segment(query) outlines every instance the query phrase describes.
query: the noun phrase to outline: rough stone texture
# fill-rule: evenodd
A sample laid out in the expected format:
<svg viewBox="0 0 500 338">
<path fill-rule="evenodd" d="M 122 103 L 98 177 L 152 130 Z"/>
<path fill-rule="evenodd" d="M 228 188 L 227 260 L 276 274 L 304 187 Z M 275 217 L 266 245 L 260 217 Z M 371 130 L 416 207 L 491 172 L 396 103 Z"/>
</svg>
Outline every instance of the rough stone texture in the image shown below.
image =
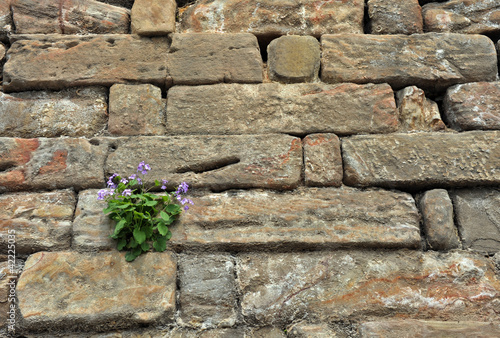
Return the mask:
<svg viewBox="0 0 500 338">
<path fill-rule="evenodd" d="M 500 251 L 500 190 L 492 189 L 467 189 L 452 191 L 450 194 L 453 200 L 455 211 L 457 225 L 461 235 L 464 247 L 484 253 L 493 254 Z"/>
<path fill-rule="evenodd" d="M 58 92 L 28 92 L 5 94 L 0 92 L 0 135 L 10 137 L 21 137 L 25 138 L 40 137 L 54 137 L 63 136 L 78 137 L 82 136 L 89 137 L 94 136 L 106 128 L 107 118 L 107 89 L 103 87 L 89 87 L 77 89 L 68 89 Z"/>
<path fill-rule="evenodd" d="M 392 1 L 394 0 L 368 0 L 367 5 L 368 5 L 369 27 L 371 34 L 408 34 L 423 33 L 423 21 L 421 9 L 418 0 Z"/>
<path fill-rule="evenodd" d="M 216 254 L 194 255 L 183 255 L 179 257 L 179 287 L 180 291 L 179 302 L 179 308 L 180 314 L 178 318 L 178 325 L 198 328 L 217 327 L 230 327 L 235 325 L 237 318 L 237 300 L 234 270 L 235 270 L 234 263 L 230 255 L 226 254 Z"/>
<path fill-rule="evenodd" d="M 500 322 L 488 322 L 466 321 L 455 322 L 453 321 L 429 321 L 406 319 L 400 319 L 398 320 L 388 320 L 368 322 L 362 323 L 359 328 L 360 333 L 362 337 L 379 337 L 394 338 L 405 337 L 409 334 L 413 337 L 452 337 L 475 338 L 488 338 L 500 336 Z"/>
<path fill-rule="evenodd" d="M 317 37 L 329 33 L 352 33 L 363 34 L 364 0 L 318 2 L 314 0 L 273 0 L 253 1 L 227 0 L 202 0 L 189 7 L 180 10 L 180 32 L 206 32 L 217 33 L 248 32 L 260 36 L 295 35 L 312 35 Z"/>
<path fill-rule="evenodd" d="M 451 126 L 459 131 L 479 129 L 485 130 L 492 129 L 500 129 L 500 82 L 478 82 L 453 86 L 447 90 L 444 100 L 444 113 Z"/>
<path fill-rule="evenodd" d="M 425 192 L 420 201 L 420 208 L 423 218 L 423 226 L 430 249 L 435 250 L 448 250 L 462 247 L 458 236 L 457 229 L 454 224 L 453 213 L 453 205 L 447 191 L 443 189 L 436 189 Z"/>
<path fill-rule="evenodd" d="M 123 252 L 102 253 L 90 256 L 71 252 L 40 252 L 29 257 L 18 283 L 17 290 L 19 305 L 27 329 L 39 331 L 53 327 L 70 329 L 78 332 L 108 328 L 117 328 L 135 325 L 172 322 L 175 309 L 176 269 L 176 259 L 170 252 L 150 253 L 141 256 L 131 263 L 125 261 Z"/>
<path fill-rule="evenodd" d="M 242 134 L 275 133 L 303 134 L 318 133 L 334 133 L 338 135 L 361 133 L 389 133 L 397 130 L 398 120 L 393 90 L 386 84 L 377 85 L 369 84 L 365 85 L 347 84 L 330 85 L 322 84 L 295 84 L 285 85 L 273 83 L 256 85 L 230 85 L 226 84 L 190 87 L 183 86 L 173 87 L 168 91 L 167 118 L 167 129 L 168 133 L 189 134 Z"/>
<path fill-rule="evenodd" d="M 310 322 L 329 322 L 335 320 L 384 317 L 431 318 L 438 320 L 498 320 L 500 297 L 500 279 L 495 274 L 491 263 L 484 257 L 464 252 L 449 253 L 400 251 L 396 252 L 350 252 L 336 251 L 332 252 L 269 254 L 252 253 L 239 255 L 237 263 L 238 282 L 242 293 L 241 303 L 243 316 L 247 322 L 262 325 L 273 323 L 287 323 L 307 316 Z"/>
<path fill-rule="evenodd" d="M 455 186 L 498 185 L 500 181 L 498 170 L 500 166 L 500 132 L 493 131 L 489 132 L 435 133 L 400 134 L 355 136 L 348 138 L 342 139 L 342 148 L 344 171 L 344 183 L 349 185 L 362 186 L 380 186 L 396 188 L 421 188 Z"/>
<path fill-rule="evenodd" d="M 271 80 L 285 83 L 310 82 L 317 80 L 320 66 L 320 46 L 318 40 L 310 36 L 283 36 L 272 41 L 267 48 L 269 77 Z"/>
<path fill-rule="evenodd" d="M 277 327 L 267 326 L 268 327 L 256 328 L 252 329 L 248 332 L 247 336 L 249 337 L 262 338 L 286 338 L 287 336 L 283 331 L 281 328 Z"/>
<path fill-rule="evenodd" d="M 77 190 L 100 187 L 104 184 L 103 169 L 107 148 L 96 146 L 84 139 L 60 138 L 47 139 L 43 138 L 37 139 L 21 139 L 0 137 L 0 183 L 0 192 L 36 189 L 45 189 L 49 190 L 56 189 L 73 188 Z"/>
<path fill-rule="evenodd" d="M 342 189 L 330 188 L 308 188 L 285 194 L 271 191 L 232 191 L 193 198 L 195 205 L 181 217 L 178 224 L 171 229 L 173 234 L 171 243 L 185 247 L 218 248 L 245 250 L 280 249 L 358 247 L 377 247 L 392 248 L 396 247 L 415 248 L 420 247 L 419 215 L 413 199 L 410 194 L 376 190 L 361 191 L 347 187 Z"/>
<path fill-rule="evenodd" d="M 450 32 L 472 34 L 483 34 L 500 33 L 500 3 L 496 0 L 451 0 L 443 3 L 434 3 L 426 4 L 422 9 L 425 28 L 426 31 L 440 32 Z"/>
<path fill-rule="evenodd" d="M 175 31 L 176 15 L 177 4 L 175 0 L 135 0 L 134 4 L 131 11 L 131 30 L 133 34 L 145 35 L 146 36 L 165 35 Z"/>
<path fill-rule="evenodd" d="M 164 103 L 161 96 L 161 89 L 150 84 L 136 85 L 115 84 L 110 89 L 110 95 L 109 116 L 108 129 L 110 133 L 118 136 L 133 135 L 163 135 L 165 131 Z"/>
<path fill-rule="evenodd" d="M 49 34 L 53 33 L 62 34 L 125 34 L 129 32 L 130 16 L 130 10 L 119 7 L 117 7 L 92 0 L 10 0 L 16 33 L 34 33 Z"/>
<path fill-rule="evenodd" d="M 112 5 L 116 6 L 120 6 L 126 8 L 131 9 L 135 1 L 136 0 L 96 0 L 98 1 Z"/>
<path fill-rule="evenodd" d="M 410 86 L 401 90 L 396 93 L 399 111 L 400 127 L 399 131 L 437 131 L 445 129 L 446 125 L 442 121 L 437 103 L 425 97 L 424 91 L 414 86 Z"/>
<path fill-rule="evenodd" d="M 327 324 L 310 324 L 302 322 L 292 325 L 287 331 L 287 337 L 294 338 L 328 338 L 341 337 L 335 332 L 329 328 Z"/>
<path fill-rule="evenodd" d="M 428 33 L 429 34 L 399 35 L 366 35 L 350 34 L 326 35 L 321 36 L 322 50 L 322 66 L 321 79 L 328 83 L 348 82 L 361 83 L 381 83 L 386 82 L 397 89 L 412 85 L 431 91 L 441 91 L 454 84 L 481 81 L 495 81 L 497 76 L 497 58 L 493 42 L 485 36 L 472 35 Z"/>
<path fill-rule="evenodd" d="M 2 41 L 7 42 L 10 34 L 12 32 L 13 26 L 11 13 L 10 6 L 10 0 L 5 0 L 0 2 L 0 41 Z"/>
<path fill-rule="evenodd" d="M 0 45 L 0 81 L 2 80 L 3 76 L 3 67 L 5 59 L 6 52 L 7 48 L 1 42 Z"/>
<path fill-rule="evenodd" d="M 56 35 L 40 36 L 32 36 L 33 40 L 18 40 L 14 42 L 9 50 L 9 59 L 4 67 L 4 91 L 20 91 L 32 89 L 58 89 L 74 86 L 99 85 L 110 86 L 114 84 L 130 81 L 154 84 L 160 86 L 165 85 L 166 73 L 165 59 L 168 48 L 167 38 L 141 38 L 135 35 L 113 35 L 81 36 L 60 36 Z"/>
<path fill-rule="evenodd" d="M 251 34 L 240 33 L 236 34 L 173 34 L 172 44 L 167 57 L 167 65 L 169 80 L 173 81 L 173 85 L 196 85 L 226 82 L 233 83 L 259 83 L 263 81 L 263 74 L 262 59 L 256 37 Z"/>
<path fill-rule="evenodd" d="M 304 161 L 305 169 L 304 174 L 305 184 L 308 186 L 341 186 L 343 176 L 342 159 L 340 147 L 340 139 L 334 134 L 312 134 L 307 136 L 303 139 L 304 155 Z"/>
<path fill-rule="evenodd" d="M 3 252 L 7 252 L 9 230 L 14 230 L 16 238 L 16 254 L 29 254 L 38 251 L 52 251 L 69 249 L 71 241 L 71 230 L 73 214 L 76 202 L 76 197 L 73 191 L 67 190 L 60 191 L 41 193 L 30 193 L 4 194 L 0 195 L 0 230 L 4 235 L 0 237 L 0 248 Z"/>
<path fill-rule="evenodd" d="M 0 330 L 8 325 L 12 325 L 15 324 L 16 319 L 9 320 L 10 316 L 9 311 L 11 311 L 10 306 L 15 304 L 12 301 L 12 297 L 15 296 L 15 283 L 17 283 L 17 279 L 21 272 L 22 268 L 22 261 L 16 259 L 13 260 L 2 262 L 0 264 Z M 8 235 L 6 232 L 4 236 Z M 3 251 L 6 253 L 8 251 Z"/>
<path fill-rule="evenodd" d="M 168 187 L 175 188 L 183 181 L 188 182 L 191 186 L 201 188 L 209 188 L 217 191 L 235 188 L 252 188 L 291 189 L 297 187 L 301 179 L 302 163 L 302 148 L 301 139 L 286 135 L 250 135 L 248 136 L 188 136 L 166 137 L 137 137 L 133 139 L 117 139 L 115 143 L 117 149 L 109 155 L 105 170 L 106 174 L 110 175 L 115 172 L 129 175 L 135 172 L 138 164 L 146 158 L 152 168 L 148 176 L 148 180 L 163 179 L 169 180 Z"/>
</svg>

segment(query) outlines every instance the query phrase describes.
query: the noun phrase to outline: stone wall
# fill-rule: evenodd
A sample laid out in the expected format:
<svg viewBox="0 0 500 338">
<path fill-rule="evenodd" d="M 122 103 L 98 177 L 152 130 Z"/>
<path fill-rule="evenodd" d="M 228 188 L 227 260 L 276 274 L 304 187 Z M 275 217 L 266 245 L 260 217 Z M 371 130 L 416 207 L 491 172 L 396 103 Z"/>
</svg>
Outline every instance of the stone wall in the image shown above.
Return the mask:
<svg viewBox="0 0 500 338">
<path fill-rule="evenodd" d="M 0 54 L 3 86 L 0 95 L 0 270 L 1 335 L 36 337 L 390 337 L 414 336 L 500 337 L 500 88 L 497 50 L 500 46 L 500 4 L 495 0 L 406 1 L 392 0 L 272 0 L 253 1 L 231 0 L 107 0 L 1 0 L 0 5 Z M 173 236 L 165 253 L 151 252 L 128 264 L 109 237 L 113 224 L 101 213 L 105 203 L 97 201 L 97 192 L 113 172 L 130 174 L 142 159 L 154 167 L 149 176 L 169 179 L 169 190 L 186 180 L 195 204 L 172 228 Z M 15 235 L 15 261 L 10 257 L 13 231 Z"/>
</svg>

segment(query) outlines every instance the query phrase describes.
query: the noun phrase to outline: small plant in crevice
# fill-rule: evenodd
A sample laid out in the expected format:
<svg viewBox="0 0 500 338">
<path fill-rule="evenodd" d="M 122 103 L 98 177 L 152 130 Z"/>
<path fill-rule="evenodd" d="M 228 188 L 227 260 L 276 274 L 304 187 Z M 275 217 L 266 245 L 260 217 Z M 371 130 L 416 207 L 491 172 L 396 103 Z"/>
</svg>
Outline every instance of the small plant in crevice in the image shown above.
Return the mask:
<svg viewBox="0 0 500 338">
<path fill-rule="evenodd" d="M 137 166 L 137 173 L 125 178 L 116 173 L 109 177 L 106 189 L 99 190 L 97 199 L 106 201 L 109 205 L 103 211 L 108 217 L 116 222 L 113 234 L 110 236 L 117 241 L 117 250 L 128 250 L 125 259 L 130 262 L 134 260 L 143 253 L 149 251 L 151 243 L 156 251 L 161 252 L 166 249 L 166 243 L 172 236 L 169 226 L 177 219 L 182 212 L 189 209 L 189 204 L 193 205 L 193 201 L 182 196 L 187 193 L 189 185 L 183 181 L 174 192 L 166 192 L 167 180 L 155 180 L 154 185 L 161 188 L 163 192 L 159 194 L 150 193 L 145 186 L 144 178 L 152 167 L 143 161 Z"/>
</svg>

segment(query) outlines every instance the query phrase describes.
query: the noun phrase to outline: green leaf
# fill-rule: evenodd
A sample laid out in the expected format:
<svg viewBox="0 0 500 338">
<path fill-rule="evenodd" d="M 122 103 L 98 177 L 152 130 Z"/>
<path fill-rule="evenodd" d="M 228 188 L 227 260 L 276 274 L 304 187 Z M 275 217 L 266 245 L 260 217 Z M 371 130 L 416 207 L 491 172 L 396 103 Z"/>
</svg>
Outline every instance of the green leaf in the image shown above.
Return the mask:
<svg viewBox="0 0 500 338">
<path fill-rule="evenodd" d="M 140 252 L 137 256 L 133 251 L 129 251 L 125 256 L 126 261 L 130 262 L 135 260 L 140 254 Z"/>
<path fill-rule="evenodd" d="M 172 236 L 172 234 L 170 230 L 169 230 L 166 236 L 166 240 L 170 240 Z"/>
<path fill-rule="evenodd" d="M 150 200 L 148 201 L 143 205 L 148 206 L 154 206 L 158 204 L 158 201 L 154 200 Z"/>
<path fill-rule="evenodd" d="M 168 222 L 170 220 L 170 216 L 166 213 L 163 211 L 161 211 L 160 214 L 161 218 L 165 221 Z"/>
<path fill-rule="evenodd" d="M 153 246 L 156 251 L 161 252 L 165 251 L 166 247 L 166 238 L 164 237 L 160 237 L 156 239 L 157 240 L 153 242 Z"/>
<path fill-rule="evenodd" d="M 115 208 L 124 209 L 128 207 L 132 205 L 129 203 L 125 203 L 120 205 L 119 205 Z"/>
<path fill-rule="evenodd" d="M 121 230 L 125 227 L 126 223 L 126 221 L 127 220 L 123 219 L 116 224 L 114 232 L 112 236 L 118 236 Z"/>
<path fill-rule="evenodd" d="M 147 252 L 150 248 L 149 244 L 147 242 L 143 242 L 141 245 L 141 249 L 145 252 Z"/>
<path fill-rule="evenodd" d="M 120 238 L 117 244 L 117 250 L 121 251 L 125 246 L 126 246 L 127 242 L 126 238 L 122 237 L 124 238 Z"/>
<path fill-rule="evenodd" d="M 160 186 L 160 182 L 157 180 L 154 181 L 155 185 L 156 186 Z"/>
<path fill-rule="evenodd" d="M 141 229 L 135 228 L 133 232 L 133 235 L 138 244 L 142 244 L 146 239 L 146 235 Z"/>
<path fill-rule="evenodd" d="M 148 239 L 150 239 L 153 234 L 153 229 L 151 225 L 147 225 L 143 227 L 143 231 L 145 232 L 147 240 Z"/>
<path fill-rule="evenodd" d="M 168 231 L 168 227 L 165 224 L 161 223 L 159 223 L 157 227 L 159 233 L 163 236 L 165 236 L 169 230 Z"/>
<path fill-rule="evenodd" d="M 181 211 L 181 209 L 179 205 L 175 204 L 170 204 L 165 207 L 165 211 L 173 215 L 179 214 Z"/>
<path fill-rule="evenodd" d="M 133 238 L 131 238 L 129 243 L 128 243 L 126 247 L 129 248 L 134 248 L 138 246 L 138 245 L 137 241 Z"/>
</svg>

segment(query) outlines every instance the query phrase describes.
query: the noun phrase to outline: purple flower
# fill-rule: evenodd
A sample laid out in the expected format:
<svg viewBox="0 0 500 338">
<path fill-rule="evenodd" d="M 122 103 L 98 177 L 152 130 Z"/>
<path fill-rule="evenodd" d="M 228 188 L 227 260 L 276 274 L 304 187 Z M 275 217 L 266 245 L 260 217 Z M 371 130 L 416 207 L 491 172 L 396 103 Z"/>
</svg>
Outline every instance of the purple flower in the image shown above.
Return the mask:
<svg viewBox="0 0 500 338">
<path fill-rule="evenodd" d="M 132 194 L 132 190 L 130 189 L 125 189 L 124 191 L 123 189 L 122 196 L 127 197 L 125 196 L 130 196 Z"/>
<path fill-rule="evenodd" d="M 128 180 L 124 178 L 120 180 L 121 183 L 126 184 L 128 183 Z"/>
<path fill-rule="evenodd" d="M 145 164 L 145 162 L 143 161 L 141 161 L 138 166 L 137 168 L 137 172 L 142 172 L 140 173 L 144 175 L 148 173 L 146 172 L 152 169 L 151 168 L 149 164 Z"/>
<path fill-rule="evenodd" d="M 161 188 L 162 190 L 166 190 L 167 189 L 166 185 L 168 182 L 167 180 L 163 179 L 162 180 L 162 184 Z"/>
<path fill-rule="evenodd" d="M 137 175 L 136 174 L 132 174 L 129 178 L 129 180 L 133 180 L 137 178 Z"/>
<path fill-rule="evenodd" d="M 110 196 L 114 194 L 114 189 L 102 189 L 98 191 L 98 196 L 97 200 L 103 200 L 108 196 Z"/>
<path fill-rule="evenodd" d="M 184 193 L 184 194 L 187 193 L 189 186 L 186 182 L 182 182 L 179 186 L 176 192 L 177 195 Z"/>
<path fill-rule="evenodd" d="M 118 176 L 118 175 L 119 174 L 115 173 L 111 176 L 110 176 L 107 182 L 107 186 L 108 188 L 112 188 L 113 189 L 117 187 L 115 183 L 114 182 L 114 178 Z"/>
</svg>

